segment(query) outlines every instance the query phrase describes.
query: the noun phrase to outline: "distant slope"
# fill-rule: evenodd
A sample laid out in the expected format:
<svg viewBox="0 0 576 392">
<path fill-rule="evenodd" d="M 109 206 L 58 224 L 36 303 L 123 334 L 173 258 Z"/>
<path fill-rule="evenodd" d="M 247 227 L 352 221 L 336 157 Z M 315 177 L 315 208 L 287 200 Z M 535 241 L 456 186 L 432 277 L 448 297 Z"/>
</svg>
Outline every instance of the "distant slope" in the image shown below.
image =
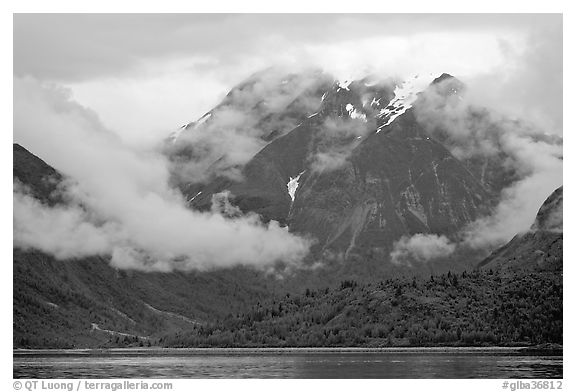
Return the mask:
<svg viewBox="0 0 576 392">
<path fill-rule="evenodd" d="M 539 210 L 534 223 L 529 232 L 516 235 L 511 241 L 494 252 L 479 264 L 479 268 L 490 269 L 499 269 L 515 271 L 522 270 L 529 270 L 533 271 L 548 270 L 562 272 L 563 258 L 563 187 L 560 187 L 550 195 Z"/>
<path fill-rule="evenodd" d="M 14 250 L 13 281 L 14 347 L 96 347 L 102 345 L 115 345 L 115 336 L 92 330 L 93 322 L 103 329 L 141 336 L 153 336 L 164 332 L 190 329 L 193 325 L 215 319 L 246 308 L 256 300 L 264 298 L 267 291 L 264 283 L 256 283 L 257 274 L 249 275 L 250 271 L 231 271 L 216 273 L 192 274 L 175 273 L 165 274 L 114 270 L 102 257 L 91 257 L 78 260 L 57 260 L 43 252 Z M 250 282 L 252 287 L 245 286 L 243 282 Z"/>
<path fill-rule="evenodd" d="M 93 347 L 101 345 L 124 345 L 123 335 L 109 333 L 102 330 L 116 331 L 124 335 L 147 336 L 173 330 L 186 330 L 198 322 L 202 323 L 245 308 L 254 301 L 267 295 L 269 282 L 257 272 L 240 268 L 217 272 L 195 273 L 149 273 L 117 270 L 111 267 L 105 257 L 89 257 L 81 259 L 58 260 L 42 252 L 15 248 L 13 252 L 13 281 L 14 347 Z M 25 185 L 34 196 L 46 204 L 64 203 L 55 192 L 62 175 L 21 146 L 14 144 L 14 179 Z M 140 344 L 127 339 L 130 344 Z"/>
</svg>

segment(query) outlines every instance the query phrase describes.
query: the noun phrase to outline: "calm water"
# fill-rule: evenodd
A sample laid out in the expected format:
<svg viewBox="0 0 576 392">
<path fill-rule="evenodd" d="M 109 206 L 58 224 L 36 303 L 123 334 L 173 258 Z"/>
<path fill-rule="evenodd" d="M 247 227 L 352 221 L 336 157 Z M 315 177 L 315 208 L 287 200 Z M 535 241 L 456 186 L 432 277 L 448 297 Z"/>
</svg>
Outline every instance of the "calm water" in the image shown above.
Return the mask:
<svg viewBox="0 0 576 392">
<path fill-rule="evenodd" d="M 509 351 L 481 352 L 454 350 L 439 353 L 432 350 L 377 352 L 329 352 L 323 351 L 287 352 L 271 352 L 249 351 L 238 352 L 185 350 L 164 350 L 159 352 L 95 351 L 13 352 L 14 365 L 13 370 L 15 378 L 562 378 L 562 356 L 544 356 L 522 355 Z"/>
</svg>

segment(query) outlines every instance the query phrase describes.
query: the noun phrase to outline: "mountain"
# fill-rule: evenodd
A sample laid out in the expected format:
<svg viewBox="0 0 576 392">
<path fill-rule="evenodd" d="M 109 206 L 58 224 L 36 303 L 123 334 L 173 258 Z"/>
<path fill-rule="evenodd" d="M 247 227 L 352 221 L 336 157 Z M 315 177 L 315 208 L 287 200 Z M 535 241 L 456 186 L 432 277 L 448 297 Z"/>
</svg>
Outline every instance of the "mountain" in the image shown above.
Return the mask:
<svg viewBox="0 0 576 392">
<path fill-rule="evenodd" d="M 314 340 L 328 344 L 388 344 L 384 337 L 391 336 L 391 344 L 452 342 L 461 344 L 558 341 L 558 312 L 562 305 L 558 270 L 562 265 L 562 189 L 554 193 L 541 209 L 531 231 L 518 236 L 481 263 L 480 270 L 467 275 L 486 255 L 486 250 L 456 249 L 453 253 L 420 263 L 394 262 L 390 255 L 399 240 L 418 234 L 456 242 L 466 225 L 490 213 L 500 199 L 500 192 L 516 178 L 506 168 L 507 156 L 460 156 L 443 126 L 427 127 L 415 109 L 427 105 L 450 105 L 466 86 L 450 75 L 421 76 L 402 82 L 368 77 L 360 80 L 339 81 L 321 71 L 287 74 L 268 69 L 233 88 L 222 102 L 195 122 L 185 125 L 168 139 L 162 149 L 174 166 L 173 180 L 193 209 L 210 210 L 216 195 L 225 196 L 243 211 L 258 213 L 264 221 L 276 220 L 289 231 L 315 241 L 306 262 L 310 269 L 287 271 L 281 280 L 244 266 L 207 272 L 151 273 L 111 268 L 108 255 L 61 260 L 38 250 L 13 248 L 14 347 L 95 347 L 158 344 L 207 344 L 230 340 L 240 341 L 239 332 L 260 336 L 250 344 L 287 345 L 289 334 L 299 345 Z M 58 190 L 69 179 L 16 143 L 13 148 L 15 194 L 24 192 L 46 205 L 66 208 L 68 202 Z M 550 333 L 516 327 L 518 319 L 530 311 L 517 295 L 529 293 L 529 287 L 549 288 L 549 299 L 531 298 L 544 318 L 548 314 Z M 491 304 L 513 295 L 497 312 L 515 308 L 506 322 L 498 321 Z M 476 309 L 491 322 L 486 324 L 500 331 L 497 337 L 478 327 L 479 318 L 471 313 Z M 483 109 L 470 114 L 496 128 Z M 446 325 L 457 321 L 464 336 L 453 335 Z M 378 330 L 378 324 L 401 324 L 395 332 Z M 291 331 L 279 341 L 275 323 Z M 362 319 L 371 327 L 355 341 Z M 423 325 L 434 314 L 441 315 L 431 324 Z M 521 276 L 521 287 L 514 286 L 515 276 Z M 408 329 L 407 320 L 423 328 Z M 502 289 L 502 279 L 513 288 Z M 456 314 L 469 313 L 460 321 Z"/>
<path fill-rule="evenodd" d="M 424 99 L 422 92 L 432 87 L 447 97 L 458 93 L 461 83 L 447 73 L 435 79 L 420 77 L 400 83 L 391 81 L 375 82 L 369 78 L 345 83 L 334 80 L 322 94 L 318 108 L 291 130 L 281 132 L 243 165 L 238 167 L 239 176 L 216 175 L 203 182 L 181 186 L 192 208 L 206 210 L 210 208 L 213 195 L 229 190 L 232 202 L 245 212 L 255 212 L 267 220 L 275 220 L 288 227 L 291 232 L 313 238 L 315 242 L 312 259 L 325 258 L 349 260 L 355 258 L 372 259 L 373 265 L 364 267 L 365 275 L 371 275 L 373 267 L 380 273 L 419 273 L 413 269 L 391 264 L 389 256 L 395 242 L 402 237 L 421 233 L 455 238 L 463 227 L 489 212 L 496 203 L 501 188 L 494 186 L 493 176 L 501 174 L 496 170 L 486 173 L 485 163 L 459 160 L 417 120 L 413 107 Z M 426 272 L 465 268 L 474 264 L 469 260 L 471 253 L 461 257 L 426 264 Z M 316 96 L 322 92 L 325 81 L 315 89 Z M 187 132 L 202 132 L 202 129 L 191 129 Z M 484 170 L 476 170 L 481 164 Z"/>
<path fill-rule="evenodd" d="M 503 270 L 510 272 L 516 272 L 520 270 L 535 271 L 550 270 L 562 274 L 563 258 L 563 187 L 559 187 L 548 197 L 539 210 L 533 224 L 528 232 L 518 234 L 509 242 L 494 252 L 479 264 L 479 268 Z"/>
<path fill-rule="evenodd" d="M 89 257 L 78 259 L 58 260 L 47 254 L 36 250 L 13 248 L 13 337 L 14 347 L 92 347 L 129 344 L 147 344 L 149 338 L 160 332 L 188 330 L 196 324 L 212 320 L 246 308 L 254 301 L 269 295 L 271 282 L 255 271 L 243 268 L 201 273 L 192 272 L 152 273 L 119 270 L 110 266 L 107 257 Z M 58 186 L 65 177 L 43 161 L 18 144 L 13 145 L 13 165 L 14 181 L 22 184 L 29 193 L 45 204 L 65 206 L 65 201 L 58 196 Z"/>
</svg>

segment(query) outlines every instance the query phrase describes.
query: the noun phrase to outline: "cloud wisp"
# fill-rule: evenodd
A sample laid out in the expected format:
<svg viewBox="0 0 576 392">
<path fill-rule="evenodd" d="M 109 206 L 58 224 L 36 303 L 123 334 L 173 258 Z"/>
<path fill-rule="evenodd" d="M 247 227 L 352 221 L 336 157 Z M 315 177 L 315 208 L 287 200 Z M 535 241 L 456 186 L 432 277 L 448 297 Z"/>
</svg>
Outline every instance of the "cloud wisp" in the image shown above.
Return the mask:
<svg viewBox="0 0 576 392">
<path fill-rule="evenodd" d="M 399 265 L 412 265 L 413 261 L 420 263 L 426 263 L 432 260 L 449 256 L 456 250 L 456 244 L 452 243 L 446 236 L 440 236 L 433 234 L 416 234 L 410 237 L 404 236 L 394 243 L 392 252 L 390 254 L 392 263 Z"/>
</svg>

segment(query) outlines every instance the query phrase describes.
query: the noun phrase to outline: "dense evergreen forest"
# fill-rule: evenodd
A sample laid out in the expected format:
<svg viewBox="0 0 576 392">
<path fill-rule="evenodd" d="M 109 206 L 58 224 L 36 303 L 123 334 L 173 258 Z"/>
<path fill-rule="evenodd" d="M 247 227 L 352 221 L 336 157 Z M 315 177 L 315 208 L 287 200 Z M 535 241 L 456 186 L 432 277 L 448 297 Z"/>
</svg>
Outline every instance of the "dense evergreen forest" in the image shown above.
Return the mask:
<svg viewBox="0 0 576 392">
<path fill-rule="evenodd" d="M 449 273 L 427 278 L 408 278 L 388 279 L 376 283 L 360 284 L 352 280 L 342 281 L 339 287 L 316 290 L 308 289 L 300 295 L 289 295 L 256 304 L 246 313 L 231 315 L 217 322 L 196 326 L 190 331 L 168 334 L 152 341 L 153 345 L 176 347 L 342 347 L 436 346 L 451 345 L 465 346 L 498 345 L 530 345 L 548 343 L 562 343 L 562 276 L 558 271 L 525 272 L 511 275 L 493 271 L 477 270 L 460 274 Z"/>
</svg>

